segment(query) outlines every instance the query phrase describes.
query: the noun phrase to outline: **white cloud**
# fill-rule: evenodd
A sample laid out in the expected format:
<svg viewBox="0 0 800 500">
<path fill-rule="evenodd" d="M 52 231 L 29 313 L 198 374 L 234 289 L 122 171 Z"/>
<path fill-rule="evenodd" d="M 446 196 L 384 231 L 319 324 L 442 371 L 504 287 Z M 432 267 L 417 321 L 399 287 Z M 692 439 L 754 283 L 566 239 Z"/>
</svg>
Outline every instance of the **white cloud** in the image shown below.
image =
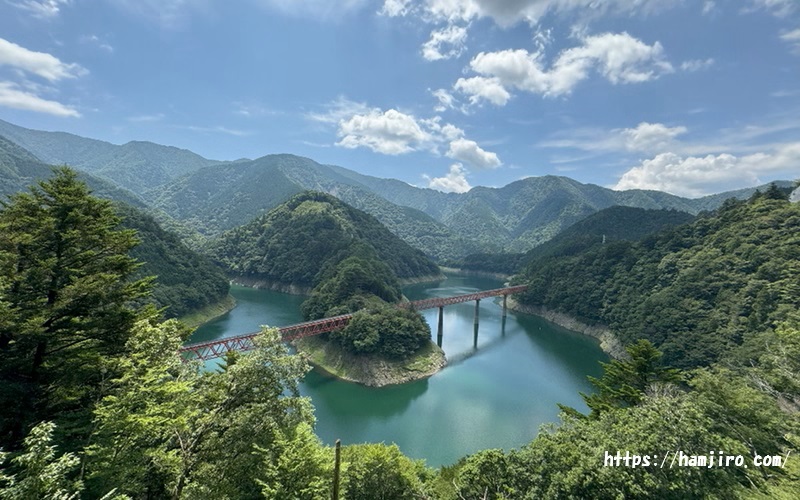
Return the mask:
<svg viewBox="0 0 800 500">
<path fill-rule="evenodd" d="M 14 82 L 0 82 L 0 106 L 67 117 L 80 117 L 81 115 L 78 111 L 73 108 L 51 100 L 47 100 L 29 92 L 20 89 Z"/>
<path fill-rule="evenodd" d="M 646 82 L 674 70 L 671 64 L 664 60 L 662 47 L 659 41 L 650 46 L 624 32 L 620 33 L 609 33 L 583 38 L 582 45 L 562 51 L 548 70 L 545 65 L 543 52 L 530 52 L 522 49 L 479 53 L 470 63 L 471 69 L 483 76 L 483 79 L 458 79 L 454 88 L 469 95 L 472 103 L 484 98 L 497 105 L 504 105 L 508 100 L 509 88 L 540 94 L 547 97 L 553 97 L 571 93 L 576 85 L 587 78 L 593 68 L 613 84 L 626 84 Z"/>
<path fill-rule="evenodd" d="M 797 7 L 797 0 L 751 0 L 752 8 L 755 9 L 764 9 L 769 11 L 774 15 L 778 17 L 785 17 L 791 14 Z"/>
<path fill-rule="evenodd" d="M 71 63 L 64 63 L 51 54 L 32 51 L 0 37 L 0 65 L 7 65 L 36 75 L 53 82 L 68 78 L 75 78 L 86 74 L 87 70 L 77 64 Z"/>
<path fill-rule="evenodd" d="M 275 9 L 285 14 L 301 17 L 312 17 L 320 19 L 336 19 L 343 15 L 361 8 L 368 4 L 372 0 L 338 0 L 334 1 L 328 0 L 251 0 L 266 7 Z"/>
<path fill-rule="evenodd" d="M 162 113 L 155 113 L 157 114 L 144 115 L 140 115 L 129 117 L 127 121 L 139 123 L 146 122 L 155 122 L 160 121 L 166 116 Z"/>
<path fill-rule="evenodd" d="M 642 122 L 633 128 L 614 129 L 610 131 L 592 128 L 584 129 L 573 129 L 557 134 L 555 138 L 540 142 L 539 146 L 550 148 L 559 148 L 579 149 L 584 151 L 602 153 L 612 152 L 616 153 L 631 152 L 641 152 L 654 154 L 669 151 L 674 151 L 681 146 L 674 139 L 680 135 L 687 133 L 687 128 L 682 126 L 670 127 L 660 123 Z"/>
<path fill-rule="evenodd" d="M 459 138 L 450 142 L 450 147 L 446 154 L 447 157 L 466 163 L 473 167 L 487 169 L 493 169 L 498 167 L 502 164 L 496 153 L 486 151 L 479 147 L 476 142 L 463 138 Z"/>
<path fill-rule="evenodd" d="M 418 151 L 427 151 L 437 156 L 441 154 L 439 147 L 448 146 L 447 156 L 469 164 L 478 168 L 495 168 L 502 165 L 496 153 L 484 150 L 474 141 L 466 139 L 464 130 L 449 123 L 444 123 L 439 115 L 429 118 L 418 118 L 411 114 L 395 109 L 368 108 L 364 103 L 356 103 L 340 96 L 336 101 L 328 105 L 326 113 L 311 113 L 306 116 L 311 120 L 337 126 L 338 146 L 352 149 L 364 147 L 381 154 L 398 155 Z"/>
<path fill-rule="evenodd" d="M 703 5 L 702 14 L 706 15 L 712 12 L 715 8 L 715 2 L 711 0 L 706 0 Z"/>
<path fill-rule="evenodd" d="M 385 0 L 383 6 L 379 12 L 380 14 L 392 17 L 400 16 L 404 16 L 410 13 L 412 0 Z"/>
<path fill-rule="evenodd" d="M 163 28 L 170 29 L 180 29 L 186 26 L 194 16 L 201 14 L 212 18 L 215 14 L 212 6 L 213 0 L 111 0 L 112 4 L 132 14 L 158 24 Z"/>
<path fill-rule="evenodd" d="M 438 104 L 434 107 L 434 111 L 439 112 L 443 112 L 449 109 L 456 109 L 455 99 L 452 94 L 445 89 L 438 89 L 430 92 L 438 100 Z"/>
<path fill-rule="evenodd" d="M 450 25 L 441 29 L 432 31 L 430 40 L 422 45 L 422 55 L 426 60 L 431 61 L 454 58 L 459 57 L 465 49 L 465 43 L 467 36 L 467 28 L 462 26 Z M 444 48 L 449 46 L 449 50 Z"/>
<path fill-rule="evenodd" d="M 500 79 L 496 77 L 489 78 L 477 76 L 469 78 L 459 78 L 454 85 L 454 89 L 459 91 L 469 96 L 470 103 L 474 105 L 478 104 L 483 100 L 487 101 L 497 106 L 503 106 L 510 100 L 511 95 L 503 86 Z"/>
<path fill-rule="evenodd" d="M 43 19 L 51 19 L 58 16 L 62 5 L 69 5 L 69 0 L 23 0 L 21 1 L 9 1 L 10 4 L 15 7 L 29 12 L 35 17 Z"/>
<path fill-rule="evenodd" d="M 349 118 L 355 115 L 368 113 L 372 110 L 365 104 L 349 100 L 343 96 L 338 96 L 334 101 L 326 105 L 326 111 L 321 113 L 309 113 L 305 116 L 313 121 L 331 124 L 337 124 L 341 121 Z"/>
<path fill-rule="evenodd" d="M 509 26 L 522 21 L 536 25 L 542 17 L 548 13 L 564 14 L 576 12 L 587 17 L 608 13 L 629 14 L 638 12 L 647 14 L 680 2 L 680 0 L 504 0 L 422 0 L 415 2 L 400 0 L 385 0 L 381 13 L 391 16 L 407 15 L 413 11 L 419 11 L 422 18 L 432 22 L 444 22 L 469 21 L 480 18 L 490 18 L 502 26 Z"/>
<path fill-rule="evenodd" d="M 209 127 L 205 126 L 181 126 L 178 128 L 183 128 L 195 132 L 224 134 L 239 137 L 251 136 L 254 132 L 236 129 L 232 129 L 224 126 L 213 126 Z"/>
<path fill-rule="evenodd" d="M 471 189 L 466 177 L 466 171 L 461 164 L 456 163 L 450 166 L 448 173 L 444 177 L 430 178 L 427 174 L 422 177 L 427 180 L 429 188 L 436 189 L 445 192 L 465 193 Z"/>
<path fill-rule="evenodd" d="M 681 70 L 689 72 L 693 72 L 709 68 L 716 62 L 713 58 L 709 58 L 704 60 L 692 60 L 686 61 L 681 64 Z"/>
<path fill-rule="evenodd" d="M 784 33 L 780 37 L 782 40 L 788 43 L 792 46 L 794 52 L 800 54 L 800 28 Z"/>
<path fill-rule="evenodd" d="M 800 162 L 800 142 L 779 145 L 769 152 L 760 152 L 744 156 L 737 156 L 730 154 L 708 155 L 704 157 L 685 157 L 672 153 L 663 153 L 643 162 L 625 173 L 613 188 L 618 190 L 629 189 L 651 189 L 669 192 L 681 196 L 696 197 L 711 193 L 739 187 L 744 183 L 754 186 L 781 176 L 791 177 L 796 176 L 797 166 Z"/>
<path fill-rule="evenodd" d="M 340 121 L 338 134 L 342 139 L 336 144 L 348 148 L 366 147 L 376 152 L 392 155 L 396 155 L 411 152 L 432 141 L 432 136 L 421 128 L 414 117 L 393 109 L 382 112 L 376 108 L 365 114 L 356 114 L 345 120 Z"/>
<path fill-rule="evenodd" d="M 687 132 L 687 128 L 682 126 L 674 127 L 668 127 L 660 123 L 652 123 L 642 122 L 635 128 L 629 128 L 623 129 L 620 133 L 624 139 L 626 148 L 632 151 L 643 151 L 647 152 L 658 151 L 663 151 L 672 145 L 674 138 Z"/>
<path fill-rule="evenodd" d="M 113 54 L 114 49 L 111 45 L 107 43 L 95 35 L 86 35 L 79 38 L 82 43 L 92 44 L 103 50 Z"/>
</svg>

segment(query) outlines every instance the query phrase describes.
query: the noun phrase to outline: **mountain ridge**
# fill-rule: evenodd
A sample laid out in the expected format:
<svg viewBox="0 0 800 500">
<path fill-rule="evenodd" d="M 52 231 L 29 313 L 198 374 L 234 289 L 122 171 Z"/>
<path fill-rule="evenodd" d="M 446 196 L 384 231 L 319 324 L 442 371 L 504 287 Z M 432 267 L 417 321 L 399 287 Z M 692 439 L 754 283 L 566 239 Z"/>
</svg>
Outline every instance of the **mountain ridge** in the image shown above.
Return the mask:
<svg viewBox="0 0 800 500">
<path fill-rule="evenodd" d="M 465 193 L 445 193 L 428 188 L 416 187 L 399 180 L 373 177 L 338 166 L 319 163 L 312 159 L 287 153 L 266 155 L 253 160 L 241 159 L 231 162 L 208 160 L 190 151 L 143 141 L 132 141 L 120 146 L 61 132 L 47 132 L 25 129 L 0 120 L 0 134 L 11 129 L 11 140 L 25 147 L 19 140 L 35 147 L 30 151 L 41 159 L 39 151 L 53 155 L 55 151 L 69 152 L 74 166 L 129 188 L 158 209 L 209 236 L 214 236 L 263 214 L 301 191 L 312 190 L 328 193 L 374 216 L 412 246 L 439 260 L 459 258 L 475 252 L 525 252 L 546 241 L 576 222 L 602 209 L 617 205 L 648 209 L 673 209 L 693 214 L 718 208 L 727 197 L 747 198 L 758 188 L 749 188 L 691 199 L 651 190 L 616 191 L 593 184 L 585 184 L 568 177 L 549 175 L 520 179 L 500 188 L 477 186 Z M 61 140 L 70 144 L 49 144 Z"/>
</svg>

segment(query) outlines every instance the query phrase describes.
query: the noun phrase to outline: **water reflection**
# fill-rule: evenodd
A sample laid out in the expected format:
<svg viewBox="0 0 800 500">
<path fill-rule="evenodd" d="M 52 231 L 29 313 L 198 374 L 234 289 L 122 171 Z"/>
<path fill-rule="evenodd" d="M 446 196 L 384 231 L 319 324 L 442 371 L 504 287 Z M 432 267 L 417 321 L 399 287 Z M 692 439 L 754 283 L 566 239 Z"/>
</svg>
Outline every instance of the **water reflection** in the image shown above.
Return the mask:
<svg viewBox="0 0 800 500">
<path fill-rule="evenodd" d="M 490 300 L 480 301 L 478 343 L 474 349 L 474 301 L 444 307 L 443 348 L 450 362 L 443 371 L 424 381 L 381 388 L 370 388 L 337 380 L 313 371 L 308 374 L 300 388 L 301 394 L 311 397 L 317 419 L 316 431 L 325 443 L 331 444 L 339 437 L 344 444 L 364 442 L 395 442 L 408 456 L 425 459 L 433 466 L 453 463 L 464 455 L 486 448 L 509 448 L 522 446 L 534 438 L 541 424 L 558 421 L 557 402 L 586 411 L 579 393 L 593 390 L 586 380 L 587 375 L 598 376 L 600 372 L 598 361 L 607 359 L 593 339 L 564 330 L 535 317 L 510 313 L 504 322 L 502 315 L 502 299 Z M 304 298 L 269 291 L 235 287 L 231 290 L 238 302 L 237 309 L 196 331 L 192 342 L 255 331 L 262 324 L 281 326 L 301 321 L 299 306 Z M 487 278 L 466 276 L 451 276 L 444 282 L 412 285 L 403 289 L 410 300 L 457 295 L 501 287 L 503 282 Z M 438 308 L 421 311 L 429 324 L 435 342 Z"/>
</svg>

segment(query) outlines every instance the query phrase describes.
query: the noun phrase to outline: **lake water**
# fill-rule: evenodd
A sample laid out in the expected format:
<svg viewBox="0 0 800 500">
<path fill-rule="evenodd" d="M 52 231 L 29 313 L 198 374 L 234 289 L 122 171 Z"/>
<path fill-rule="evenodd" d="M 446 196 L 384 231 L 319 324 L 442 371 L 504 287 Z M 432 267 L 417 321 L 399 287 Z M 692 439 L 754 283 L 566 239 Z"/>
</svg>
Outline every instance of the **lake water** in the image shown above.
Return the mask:
<svg viewBox="0 0 800 500">
<path fill-rule="evenodd" d="M 592 391 L 585 377 L 601 375 L 600 362 L 608 359 L 593 339 L 561 328 L 537 317 L 509 312 L 506 321 L 502 321 L 501 299 L 483 299 L 480 304 L 477 350 L 473 345 L 475 302 L 445 306 L 443 348 L 450 363 L 445 369 L 426 380 L 382 388 L 371 388 L 336 380 L 312 370 L 301 385 L 301 393 L 311 398 L 316 409 L 317 433 L 325 443 L 332 444 L 338 438 L 345 444 L 368 442 L 396 443 L 407 456 L 424 459 L 430 467 L 451 464 L 463 456 L 486 448 L 517 448 L 531 441 L 542 424 L 559 421 L 556 402 L 587 410 L 578 392 Z M 231 292 L 238 304 L 234 310 L 198 329 L 190 341 L 195 342 L 256 331 L 260 325 L 281 326 L 303 321 L 298 308 L 304 297 L 233 286 Z M 504 286 L 501 281 L 482 277 L 451 275 L 442 282 L 413 285 L 405 288 L 404 293 L 410 300 L 458 295 Z M 438 309 L 423 311 L 435 341 Z"/>
</svg>

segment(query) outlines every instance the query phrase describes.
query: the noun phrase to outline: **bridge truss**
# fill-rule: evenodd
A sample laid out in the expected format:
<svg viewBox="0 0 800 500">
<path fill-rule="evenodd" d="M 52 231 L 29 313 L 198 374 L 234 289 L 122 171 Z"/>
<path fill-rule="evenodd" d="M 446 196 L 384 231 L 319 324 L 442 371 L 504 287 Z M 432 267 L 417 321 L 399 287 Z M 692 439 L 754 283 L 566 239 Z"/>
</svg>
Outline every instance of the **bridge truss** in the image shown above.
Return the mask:
<svg viewBox="0 0 800 500">
<path fill-rule="evenodd" d="M 191 344 L 182 346 L 179 352 L 185 360 L 198 359 L 204 361 L 224 356 L 229 351 L 233 350 L 242 352 L 255 349 L 254 339 L 261 331 L 235 336 L 227 337 L 210 341 Z M 524 285 L 489 290 L 451 297 L 425 299 L 397 304 L 398 307 L 417 311 L 460 303 L 479 300 L 490 297 L 503 296 L 522 292 L 528 288 Z M 279 328 L 281 338 L 285 341 L 290 341 L 337 330 L 347 326 L 353 314 L 345 314 L 291 325 Z"/>
</svg>

